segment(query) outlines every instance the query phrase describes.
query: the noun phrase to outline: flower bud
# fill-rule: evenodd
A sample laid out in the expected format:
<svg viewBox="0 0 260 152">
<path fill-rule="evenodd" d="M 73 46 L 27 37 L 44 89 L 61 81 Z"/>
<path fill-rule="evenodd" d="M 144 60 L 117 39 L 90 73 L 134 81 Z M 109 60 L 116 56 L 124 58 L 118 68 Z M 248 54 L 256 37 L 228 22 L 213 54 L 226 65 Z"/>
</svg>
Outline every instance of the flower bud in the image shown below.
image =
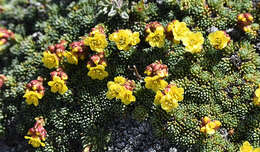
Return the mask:
<svg viewBox="0 0 260 152">
<path fill-rule="evenodd" d="M 5 76 L 1 74 L 0 77 L 0 89 L 2 87 L 7 80 L 6 76 Z"/>
</svg>

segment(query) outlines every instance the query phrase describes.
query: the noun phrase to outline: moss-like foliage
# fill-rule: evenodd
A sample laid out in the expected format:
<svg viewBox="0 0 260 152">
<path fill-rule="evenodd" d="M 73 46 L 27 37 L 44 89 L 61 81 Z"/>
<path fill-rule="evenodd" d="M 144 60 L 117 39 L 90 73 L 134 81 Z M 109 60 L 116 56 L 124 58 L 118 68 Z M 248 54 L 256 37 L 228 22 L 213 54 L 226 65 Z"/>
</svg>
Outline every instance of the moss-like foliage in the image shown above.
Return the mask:
<svg viewBox="0 0 260 152">
<path fill-rule="evenodd" d="M 8 79 L 0 91 L 0 135 L 4 135 L 10 143 L 17 137 L 22 137 L 26 135 L 29 128 L 33 126 L 35 117 L 43 116 L 46 120 L 45 128 L 48 134 L 45 147 L 35 148 L 28 145 L 29 151 L 64 152 L 82 151 L 86 146 L 91 146 L 92 151 L 103 151 L 107 136 L 106 123 L 115 117 L 133 114 L 136 119 L 141 121 L 151 117 L 154 131 L 158 137 L 167 137 L 171 143 L 181 151 L 208 152 L 238 151 L 243 141 L 248 141 L 255 147 L 260 147 L 260 109 L 253 104 L 254 93 L 260 82 L 260 57 L 254 47 L 254 43 L 260 39 L 259 35 L 247 34 L 238 26 L 237 15 L 241 13 L 252 13 L 256 23 L 260 24 L 258 8 L 253 7 L 251 0 L 168 0 L 161 3 L 154 1 L 143 3 L 136 0 L 116 1 L 126 3 L 120 12 L 126 11 L 128 18 L 119 13 L 109 16 L 107 12 L 98 11 L 102 9 L 111 8 L 111 4 L 102 7 L 98 7 L 99 0 L 11 0 L 1 0 L 1 6 L 0 21 L 1 25 L 15 33 L 16 41 L 9 45 L 4 52 L 0 54 L 0 74 L 4 74 Z M 81 36 L 85 36 L 98 24 L 104 24 L 106 36 L 120 29 L 129 29 L 140 34 L 140 43 L 133 47 L 127 52 L 118 50 L 115 44 L 110 41 L 105 51 L 105 55 L 107 62 L 106 70 L 110 75 L 103 80 L 92 80 L 88 75 L 87 62 L 90 55 L 84 60 L 75 65 L 65 63 L 61 66 L 68 75 L 67 85 L 68 91 L 62 95 L 52 93 L 47 83 L 51 79 L 50 74 L 53 70 L 46 69 L 42 62 L 42 53 L 50 45 L 56 44 L 65 39 L 69 43 L 80 40 Z M 202 32 L 205 41 L 201 52 L 196 54 L 187 53 L 182 44 L 171 43 L 167 40 L 163 48 L 152 48 L 145 40 L 146 35 L 145 26 L 148 22 L 159 21 L 164 27 L 173 20 L 184 21 L 192 31 Z M 145 88 L 144 81 L 144 71 L 146 66 L 159 59 L 169 67 L 169 76 L 166 80 L 184 88 L 184 100 L 179 102 L 179 106 L 171 113 L 167 113 L 153 104 L 155 93 Z M 134 92 L 137 101 L 126 106 L 118 100 L 107 100 L 106 95 L 108 81 L 113 81 L 114 77 L 120 75 L 135 81 L 137 86 Z M 39 102 L 39 106 L 27 105 L 23 97 L 27 83 L 39 76 L 44 78 L 45 95 Z M 226 31 L 232 39 L 224 49 L 218 50 L 211 46 L 207 37 L 214 27 Z M 227 136 L 218 131 L 211 136 L 207 136 L 200 132 L 201 120 L 203 116 L 208 116 L 214 120 L 219 120 L 222 124 L 221 128 L 227 130 Z"/>
</svg>

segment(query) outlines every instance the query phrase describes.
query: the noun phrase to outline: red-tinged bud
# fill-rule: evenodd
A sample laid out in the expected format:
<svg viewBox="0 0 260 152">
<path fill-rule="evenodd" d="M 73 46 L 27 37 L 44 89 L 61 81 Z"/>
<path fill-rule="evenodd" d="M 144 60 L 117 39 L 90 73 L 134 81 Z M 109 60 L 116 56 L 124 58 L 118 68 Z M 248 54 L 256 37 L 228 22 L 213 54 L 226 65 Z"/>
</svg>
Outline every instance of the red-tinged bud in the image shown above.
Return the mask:
<svg viewBox="0 0 260 152">
<path fill-rule="evenodd" d="M 91 55 L 91 59 L 97 66 L 100 60 L 100 57 L 97 55 L 93 55 L 92 57 Z"/>
<path fill-rule="evenodd" d="M 44 94 L 45 88 L 43 86 L 43 78 L 39 76 L 37 79 L 38 80 L 33 80 L 29 82 L 26 86 L 26 91 L 35 91 L 39 93 L 42 92 L 43 96 Z"/>
<path fill-rule="evenodd" d="M 251 22 L 253 21 L 253 16 L 249 13 L 245 13 L 244 15 L 247 20 Z"/>
<path fill-rule="evenodd" d="M 52 80 L 54 76 L 58 76 L 58 72 L 56 71 L 51 72 L 50 74 L 52 78 Z"/>
<path fill-rule="evenodd" d="M 48 50 L 52 53 L 54 53 L 55 49 L 55 46 L 54 45 L 50 45 L 48 48 Z"/>
<path fill-rule="evenodd" d="M 155 61 L 155 62 L 147 66 L 146 69 L 145 73 L 149 76 L 153 76 L 157 75 L 163 78 L 164 77 L 168 76 L 168 70 L 167 65 L 162 64 L 160 61 Z"/>
<path fill-rule="evenodd" d="M 56 55 L 59 57 L 62 57 L 64 52 L 65 51 L 61 49 L 57 49 L 56 51 Z"/>
<path fill-rule="evenodd" d="M 60 49 L 61 50 L 65 50 L 65 47 L 61 44 L 56 44 L 55 46 L 56 50 Z"/>
<path fill-rule="evenodd" d="M 157 65 L 153 66 L 153 71 L 158 71 L 160 68 L 161 67 L 160 64 L 155 64 Z"/>
<path fill-rule="evenodd" d="M 37 89 L 39 90 L 37 91 L 42 91 L 46 89 L 41 85 L 39 85 Z"/>
<path fill-rule="evenodd" d="M 31 88 L 32 86 L 29 82 L 26 86 L 26 88 Z"/>
<path fill-rule="evenodd" d="M 62 72 L 61 71 L 61 76 L 60 76 L 62 80 L 67 80 L 68 79 L 68 75 L 66 73 Z"/>
<path fill-rule="evenodd" d="M 154 32 L 155 31 L 157 27 L 162 26 L 159 22 L 155 21 L 156 22 L 150 22 L 148 25 L 147 23 L 145 28 L 147 33 Z"/>
<path fill-rule="evenodd" d="M 104 34 L 104 26 L 99 24 L 100 25 L 96 25 L 93 29 L 92 27 L 91 31 L 96 31 L 96 30 Z"/>
<path fill-rule="evenodd" d="M 0 75 L 0 89 L 2 87 L 7 80 L 6 76 L 2 75 Z"/>
<path fill-rule="evenodd" d="M 124 85 L 125 88 L 131 91 L 133 91 L 133 90 L 135 87 L 135 82 L 132 80 L 127 80 Z"/>
<path fill-rule="evenodd" d="M 63 80 L 67 80 L 68 79 L 68 75 L 64 72 L 62 68 L 57 68 L 59 69 L 55 69 L 57 70 L 50 73 L 52 79 L 55 77 L 53 76 L 58 76 L 59 77 Z"/>
</svg>

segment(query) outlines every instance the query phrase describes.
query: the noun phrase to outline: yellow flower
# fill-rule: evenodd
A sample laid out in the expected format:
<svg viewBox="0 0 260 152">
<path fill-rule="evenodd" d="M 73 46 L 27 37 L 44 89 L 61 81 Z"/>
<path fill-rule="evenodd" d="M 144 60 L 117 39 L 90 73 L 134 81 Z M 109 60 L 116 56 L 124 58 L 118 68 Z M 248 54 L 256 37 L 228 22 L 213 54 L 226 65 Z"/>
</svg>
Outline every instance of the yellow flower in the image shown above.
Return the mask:
<svg viewBox="0 0 260 152">
<path fill-rule="evenodd" d="M 43 146 L 44 148 L 45 144 L 42 142 L 41 141 L 40 137 L 36 136 L 31 137 L 27 136 L 24 136 L 25 139 L 29 139 L 28 143 L 30 144 L 35 148 L 39 148 L 37 147 Z"/>
<path fill-rule="evenodd" d="M 132 45 L 138 45 L 136 44 L 140 43 L 139 32 L 135 32 L 133 33 L 131 39 L 132 37 L 131 44 Z"/>
<path fill-rule="evenodd" d="M 208 36 L 208 40 L 209 38 L 210 43 L 213 47 L 217 49 L 221 49 L 225 48 L 230 40 L 230 38 L 227 34 L 226 35 L 224 31 L 217 31 L 212 33 L 211 32 Z"/>
<path fill-rule="evenodd" d="M 151 89 L 155 92 L 158 92 L 156 91 L 161 90 L 165 88 L 168 84 L 165 80 L 163 80 L 160 76 L 156 75 L 157 76 L 149 77 L 149 76 L 144 79 L 145 83 L 146 82 L 145 86 L 147 89 Z"/>
<path fill-rule="evenodd" d="M 186 27 L 186 23 L 184 22 L 180 22 L 177 20 L 175 20 L 173 24 L 174 28 L 173 27 L 172 31 L 174 38 L 175 41 L 179 41 L 185 38 L 187 33 L 190 32 L 189 28 Z"/>
<path fill-rule="evenodd" d="M 175 108 L 179 107 L 178 106 L 178 101 L 171 96 L 172 95 L 167 94 L 163 96 L 160 101 L 162 109 L 166 111 L 167 112 L 169 112 Z"/>
<path fill-rule="evenodd" d="M 118 76 L 114 78 L 115 83 L 117 83 L 121 85 L 123 85 L 126 81 L 126 79 L 125 78 L 121 76 Z"/>
<path fill-rule="evenodd" d="M 260 152 L 260 148 L 253 149 L 253 148 L 248 141 L 245 141 L 241 147 L 240 148 L 240 152 Z"/>
<path fill-rule="evenodd" d="M 119 84 L 115 83 L 111 81 L 109 81 L 107 85 L 108 89 L 108 91 L 106 95 L 106 97 L 110 100 L 114 98 L 115 98 L 119 99 L 119 95 L 125 88 Z"/>
<path fill-rule="evenodd" d="M 106 47 L 107 47 L 108 43 L 106 39 L 106 35 L 98 31 L 94 31 L 90 34 L 93 34 L 93 36 L 90 36 L 84 39 L 84 44 L 88 46 L 90 46 L 91 50 L 98 52 L 103 52 Z"/>
<path fill-rule="evenodd" d="M 258 90 L 257 88 L 255 92 L 255 96 L 253 100 L 253 104 L 257 106 L 260 106 L 260 84 Z"/>
<path fill-rule="evenodd" d="M 95 67 L 90 67 L 90 69 L 88 73 L 88 76 L 92 77 L 91 78 L 91 79 L 95 79 L 102 80 L 108 76 L 108 72 L 105 71 L 105 67 L 102 65 L 98 65 Z"/>
<path fill-rule="evenodd" d="M 38 106 L 39 102 L 38 103 L 38 99 L 42 99 L 43 95 L 34 91 L 26 91 L 25 95 L 22 97 L 26 98 L 26 103 L 30 105 L 33 104 L 34 106 Z"/>
<path fill-rule="evenodd" d="M 156 94 L 154 101 L 155 106 L 156 105 L 160 105 L 160 100 L 162 99 L 163 95 L 164 94 L 160 91 L 157 91 Z"/>
<path fill-rule="evenodd" d="M 184 97 L 183 98 L 184 90 L 183 88 L 178 88 L 178 87 L 174 85 L 172 86 L 171 87 L 169 93 L 172 97 L 178 101 L 182 101 Z"/>
<path fill-rule="evenodd" d="M 206 126 L 206 133 L 210 135 L 214 134 L 216 132 L 215 127 L 216 129 L 216 124 L 215 123 L 211 121 L 212 122 L 207 123 Z"/>
<path fill-rule="evenodd" d="M 154 32 L 153 32 L 149 30 L 148 30 L 149 32 L 147 33 L 149 33 L 147 37 L 146 36 L 146 41 L 149 42 L 150 46 L 154 47 L 158 47 L 159 48 L 163 47 L 165 43 L 165 39 L 164 28 L 162 26 L 158 26 Z"/>
<path fill-rule="evenodd" d="M 185 38 L 182 39 L 183 43 L 185 47 L 185 50 L 192 53 L 196 53 L 200 52 L 202 48 L 202 44 L 204 43 L 204 39 L 202 33 L 200 32 L 195 33 L 193 32 L 188 32 L 185 37 Z"/>
<path fill-rule="evenodd" d="M 116 44 L 118 49 L 121 50 L 127 51 L 129 50 L 131 45 L 135 45 L 139 43 L 140 41 L 139 37 L 139 33 L 137 32 L 132 33 L 132 31 L 128 29 L 124 30 L 118 30 L 118 31 L 113 33 L 109 35 L 109 39 L 110 41 L 114 41 Z"/>
<path fill-rule="evenodd" d="M 59 59 L 56 55 L 49 52 L 50 51 L 46 51 L 42 53 L 44 54 L 43 55 L 42 62 L 43 62 L 45 67 L 50 68 L 48 69 L 57 68 L 59 65 Z"/>
<path fill-rule="evenodd" d="M 119 94 L 119 100 L 120 98 L 122 102 L 126 105 L 130 104 L 131 103 L 136 101 L 136 99 L 134 95 L 133 97 L 132 91 L 128 90 L 125 88 L 124 89 L 123 88 Z"/>
<path fill-rule="evenodd" d="M 68 90 L 68 89 L 64 81 L 65 80 L 63 80 L 59 77 L 58 76 L 54 76 L 53 79 L 53 81 L 50 81 L 49 80 L 48 85 L 51 86 L 51 92 L 55 93 L 58 92 L 62 95 L 63 94 Z"/>
<path fill-rule="evenodd" d="M 204 126 L 199 130 L 202 132 L 206 134 L 207 134 L 211 135 L 215 133 L 217 129 L 221 126 L 221 122 L 217 120 L 211 121 L 210 118 L 206 117 L 204 117 L 203 120 L 203 124 L 205 124 L 205 126 Z"/>
<path fill-rule="evenodd" d="M 77 65 L 78 63 L 78 58 L 77 57 L 74 53 L 70 52 L 66 52 L 64 55 L 67 59 L 68 63 Z"/>
</svg>

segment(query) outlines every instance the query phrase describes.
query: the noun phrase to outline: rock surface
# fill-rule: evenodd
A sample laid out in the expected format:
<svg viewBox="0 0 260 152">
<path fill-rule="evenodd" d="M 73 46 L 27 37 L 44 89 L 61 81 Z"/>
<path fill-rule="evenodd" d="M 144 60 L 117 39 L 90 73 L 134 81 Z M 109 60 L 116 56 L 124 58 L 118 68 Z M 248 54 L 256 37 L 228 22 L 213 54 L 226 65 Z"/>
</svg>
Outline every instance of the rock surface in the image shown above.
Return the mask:
<svg viewBox="0 0 260 152">
<path fill-rule="evenodd" d="M 139 122 L 130 118 L 125 118 L 127 119 L 116 119 L 113 123 L 109 128 L 109 129 L 112 133 L 111 135 L 110 142 L 108 143 L 106 152 L 171 152 L 177 152 L 177 148 L 176 150 L 166 139 L 158 139 L 153 133 L 151 124 L 147 121 Z"/>
</svg>

